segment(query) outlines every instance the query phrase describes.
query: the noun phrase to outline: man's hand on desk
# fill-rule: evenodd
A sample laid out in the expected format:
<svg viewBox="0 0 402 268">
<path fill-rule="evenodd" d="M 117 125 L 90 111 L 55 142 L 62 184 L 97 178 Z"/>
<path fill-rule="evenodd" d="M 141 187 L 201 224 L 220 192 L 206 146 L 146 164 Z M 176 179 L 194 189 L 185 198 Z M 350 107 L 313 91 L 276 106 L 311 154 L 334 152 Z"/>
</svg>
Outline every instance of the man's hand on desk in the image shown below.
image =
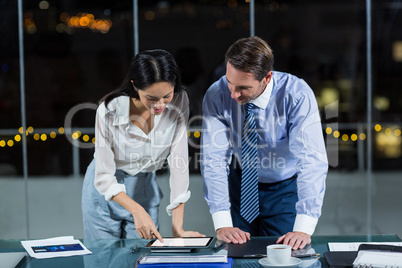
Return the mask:
<svg viewBox="0 0 402 268">
<path fill-rule="evenodd" d="M 224 227 L 217 230 L 217 238 L 222 241 L 224 241 L 227 243 L 242 244 L 247 242 L 247 240 L 250 240 L 250 233 L 246 232 L 243 231 L 238 228 L 234 227 Z"/>
<path fill-rule="evenodd" d="M 294 250 L 304 248 L 306 245 L 311 243 L 311 236 L 305 233 L 301 232 L 288 232 L 288 233 L 278 238 L 277 242 L 275 243 L 282 243 L 286 245 L 290 245 Z"/>
</svg>

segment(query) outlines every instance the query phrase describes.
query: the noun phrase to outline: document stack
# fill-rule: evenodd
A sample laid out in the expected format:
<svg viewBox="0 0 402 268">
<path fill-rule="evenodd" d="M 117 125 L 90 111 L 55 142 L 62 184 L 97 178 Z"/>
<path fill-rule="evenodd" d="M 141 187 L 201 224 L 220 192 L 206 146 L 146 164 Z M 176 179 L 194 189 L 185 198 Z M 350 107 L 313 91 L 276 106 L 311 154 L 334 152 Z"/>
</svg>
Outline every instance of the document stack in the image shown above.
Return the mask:
<svg viewBox="0 0 402 268">
<path fill-rule="evenodd" d="M 233 263 L 233 259 L 229 258 L 225 255 L 194 255 L 172 256 L 152 256 L 144 256 L 138 259 L 137 264 L 137 268 L 170 267 L 197 267 L 220 268 L 228 268 L 232 267 Z"/>
</svg>

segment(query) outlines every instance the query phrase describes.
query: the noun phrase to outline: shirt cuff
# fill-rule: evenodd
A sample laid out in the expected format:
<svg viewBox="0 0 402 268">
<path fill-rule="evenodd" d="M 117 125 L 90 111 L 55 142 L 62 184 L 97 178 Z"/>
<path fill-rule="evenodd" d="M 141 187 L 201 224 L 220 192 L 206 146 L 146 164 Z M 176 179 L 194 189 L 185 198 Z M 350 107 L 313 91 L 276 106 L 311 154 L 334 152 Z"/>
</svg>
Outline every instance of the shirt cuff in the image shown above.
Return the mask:
<svg viewBox="0 0 402 268">
<path fill-rule="evenodd" d="M 230 212 L 231 211 L 219 211 L 212 214 L 212 217 L 214 225 L 215 231 L 221 228 L 228 227 L 233 227 L 232 218 Z"/>
<path fill-rule="evenodd" d="M 171 216 L 171 214 L 172 210 L 176 208 L 180 203 L 184 203 L 187 202 L 191 195 L 191 193 L 190 191 L 186 191 L 186 192 L 180 195 L 170 204 L 166 207 L 166 210 L 169 216 Z"/>
<path fill-rule="evenodd" d="M 126 193 L 126 189 L 124 184 L 121 184 L 117 183 L 115 184 L 114 184 L 109 187 L 104 195 L 106 201 L 112 201 L 112 198 L 119 193 L 122 192 Z"/>
<path fill-rule="evenodd" d="M 303 214 L 297 214 L 296 217 L 293 229 L 294 232 L 303 232 L 308 234 L 311 235 L 313 234 L 318 221 L 318 218 L 316 218 Z"/>
</svg>

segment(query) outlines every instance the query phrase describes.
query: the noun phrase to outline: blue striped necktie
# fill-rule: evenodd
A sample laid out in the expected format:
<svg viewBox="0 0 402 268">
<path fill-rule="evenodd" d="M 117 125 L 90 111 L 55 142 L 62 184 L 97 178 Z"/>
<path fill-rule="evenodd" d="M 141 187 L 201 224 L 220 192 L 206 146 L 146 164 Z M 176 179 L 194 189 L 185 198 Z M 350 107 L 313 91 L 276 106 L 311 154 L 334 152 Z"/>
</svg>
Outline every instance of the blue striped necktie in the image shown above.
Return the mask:
<svg viewBox="0 0 402 268">
<path fill-rule="evenodd" d="M 246 103 L 246 113 L 242 136 L 242 151 L 241 158 L 242 172 L 241 185 L 240 208 L 240 214 L 247 222 L 251 223 L 259 214 L 258 178 L 258 168 L 257 135 L 255 120 L 253 112 L 254 103 Z"/>
</svg>

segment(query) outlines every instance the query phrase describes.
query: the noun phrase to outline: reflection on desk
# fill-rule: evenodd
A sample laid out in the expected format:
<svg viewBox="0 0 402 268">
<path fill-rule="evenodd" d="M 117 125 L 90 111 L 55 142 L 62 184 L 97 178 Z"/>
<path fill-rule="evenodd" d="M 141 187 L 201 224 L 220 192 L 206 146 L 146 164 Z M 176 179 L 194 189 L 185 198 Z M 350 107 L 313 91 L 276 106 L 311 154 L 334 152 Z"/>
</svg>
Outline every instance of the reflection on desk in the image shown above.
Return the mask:
<svg viewBox="0 0 402 268">
<path fill-rule="evenodd" d="M 140 257 L 138 249 L 143 248 L 149 242 L 148 240 L 134 239 L 129 239 L 123 240 L 112 240 L 90 241 L 86 241 L 84 243 L 87 247 L 92 249 L 93 254 L 89 255 L 83 256 L 84 263 L 84 267 L 88 268 L 119 267 L 130 267 L 135 268 L 136 260 Z M 132 249 L 137 246 L 137 252 L 132 253 Z"/>
</svg>

